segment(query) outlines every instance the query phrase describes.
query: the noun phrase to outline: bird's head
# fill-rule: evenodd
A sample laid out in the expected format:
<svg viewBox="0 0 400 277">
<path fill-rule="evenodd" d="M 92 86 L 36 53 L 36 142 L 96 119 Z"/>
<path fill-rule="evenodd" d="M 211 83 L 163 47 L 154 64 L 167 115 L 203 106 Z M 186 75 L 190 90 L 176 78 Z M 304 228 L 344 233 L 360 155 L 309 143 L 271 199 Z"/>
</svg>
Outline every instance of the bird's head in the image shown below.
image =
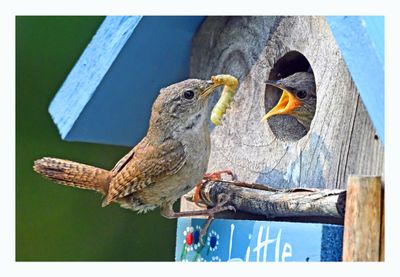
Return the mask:
<svg viewBox="0 0 400 277">
<path fill-rule="evenodd" d="M 222 84 L 215 84 L 211 81 L 196 79 L 189 79 L 171 85 L 160 90 L 160 93 L 153 105 L 150 123 L 150 129 L 153 128 L 169 130 L 187 130 L 192 129 L 203 123 L 208 117 L 206 116 L 208 111 L 208 97 Z"/>
<path fill-rule="evenodd" d="M 266 84 L 273 86 L 282 90 L 282 94 L 276 106 L 271 109 L 260 121 L 264 121 L 273 116 L 282 115 L 289 115 L 294 117 L 305 127 L 309 129 L 315 113 L 316 103 L 316 91 L 314 78 L 313 74 L 306 72 L 299 72 L 277 81 L 266 81 Z"/>
</svg>

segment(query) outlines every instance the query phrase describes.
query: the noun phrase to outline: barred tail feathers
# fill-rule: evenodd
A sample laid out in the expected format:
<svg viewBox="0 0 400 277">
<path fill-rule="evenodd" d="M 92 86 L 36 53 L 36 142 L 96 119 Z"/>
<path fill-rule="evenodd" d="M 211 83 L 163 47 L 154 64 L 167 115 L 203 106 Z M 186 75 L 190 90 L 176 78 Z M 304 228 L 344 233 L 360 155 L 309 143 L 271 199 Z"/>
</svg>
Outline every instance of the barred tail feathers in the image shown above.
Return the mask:
<svg viewBox="0 0 400 277">
<path fill-rule="evenodd" d="M 36 172 L 49 179 L 57 183 L 69 186 L 85 189 L 94 190 L 106 195 L 108 191 L 108 187 L 111 179 L 112 173 L 109 171 L 96 167 L 75 162 L 72 161 L 55 158 L 44 157 L 34 162 L 33 168 Z"/>
</svg>

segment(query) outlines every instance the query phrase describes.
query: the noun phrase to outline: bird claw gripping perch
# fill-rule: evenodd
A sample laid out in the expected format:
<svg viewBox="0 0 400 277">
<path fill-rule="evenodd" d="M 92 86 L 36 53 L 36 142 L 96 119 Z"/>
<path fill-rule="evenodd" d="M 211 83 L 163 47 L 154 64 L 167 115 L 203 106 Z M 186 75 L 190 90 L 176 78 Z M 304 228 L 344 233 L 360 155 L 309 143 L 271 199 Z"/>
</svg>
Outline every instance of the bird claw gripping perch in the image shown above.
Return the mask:
<svg viewBox="0 0 400 277">
<path fill-rule="evenodd" d="M 192 196 L 191 195 L 192 199 L 191 200 L 196 204 L 194 205 L 201 207 L 200 203 L 200 194 L 201 190 L 205 184 L 209 181 L 217 181 L 222 179 L 222 174 L 226 174 L 231 176 L 232 180 L 235 180 L 235 176 L 231 170 L 220 170 L 222 171 L 218 171 L 211 173 L 205 173 L 203 178 L 201 182 L 200 183 L 196 185 L 195 190 Z"/>
<path fill-rule="evenodd" d="M 211 113 L 211 120 L 214 125 L 221 125 L 221 120 L 227 109 L 230 105 L 233 100 L 234 94 L 236 92 L 238 85 L 238 80 L 234 77 L 230 75 L 224 74 L 213 76 L 212 75 L 211 80 L 213 84 L 217 84 L 224 85 L 223 91 L 220 98 L 217 103 L 214 107 Z"/>
</svg>

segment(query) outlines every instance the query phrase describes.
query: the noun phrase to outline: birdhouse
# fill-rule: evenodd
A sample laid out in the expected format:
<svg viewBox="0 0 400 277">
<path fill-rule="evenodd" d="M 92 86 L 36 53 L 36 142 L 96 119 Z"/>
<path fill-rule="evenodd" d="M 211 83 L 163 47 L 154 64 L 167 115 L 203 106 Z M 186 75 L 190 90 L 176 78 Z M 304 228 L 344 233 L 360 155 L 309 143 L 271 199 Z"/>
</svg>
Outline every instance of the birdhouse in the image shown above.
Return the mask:
<svg viewBox="0 0 400 277">
<path fill-rule="evenodd" d="M 211 172 L 227 168 L 233 169 L 239 180 L 267 184 L 274 187 L 345 188 L 348 174 L 367 175 L 383 175 L 383 146 L 374 127 L 333 34 L 325 17 L 208 17 L 194 37 L 192 49 L 191 77 L 203 78 L 223 72 L 237 76 L 240 84 L 231 109 L 226 113 L 222 126 L 212 129 L 212 151 L 208 170 Z M 266 80 L 277 80 L 302 71 L 311 71 L 315 79 L 317 101 L 310 129 L 305 131 L 297 120 L 290 116 L 276 116 L 261 124 L 260 119 L 278 102 L 280 91 L 265 84 Z"/>
<path fill-rule="evenodd" d="M 277 189 L 303 188 L 312 189 L 346 189 L 349 175 L 383 176 L 384 146 L 383 111 L 383 51 L 376 33 L 371 33 L 371 26 L 380 26 L 380 18 L 356 17 L 263 16 L 247 17 L 151 17 L 108 17 L 105 21 L 52 102 L 49 110 L 63 139 L 70 140 L 133 146 L 145 135 L 146 125 L 136 129 L 135 120 L 148 122 L 151 106 L 160 88 L 189 77 L 203 79 L 219 74 L 229 74 L 238 78 L 239 85 L 232 104 L 223 117 L 222 125 L 215 127 L 210 121 L 211 139 L 211 154 L 208 166 L 208 172 L 230 169 L 241 182 L 258 184 Z M 270 221 L 265 218 L 238 218 L 231 214 L 230 219 L 217 219 L 212 222 L 205 237 L 206 244 L 199 243 L 200 228 L 204 223 L 204 219 L 178 219 L 175 260 L 197 260 L 220 261 L 234 260 L 253 261 L 336 261 L 342 259 L 343 224 Z M 265 121 L 259 122 L 280 100 L 283 91 L 266 83 L 284 79 L 298 72 L 306 72 L 312 75 L 315 88 L 316 101 L 312 103 L 314 111 L 308 127 L 291 115 L 276 115 Z M 181 209 L 193 209 L 192 204 L 182 199 Z M 220 95 L 216 94 L 210 104 L 210 111 Z M 157 36 L 148 36 L 149 32 L 157 32 Z"/>
<path fill-rule="evenodd" d="M 382 113 L 375 113 L 378 104 L 383 111 L 383 60 L 379 60 L 366 41 L 365 32 L 356 33 L 366 23 L 363 18 L 356 21 L 344 18 L 332 17 L 208 17 L 194 36 L 190 71 L 193 78 L 204 78 L 221 72 L 237 76 L 240 84 L 232 106 L 228 111 L 221 126 L 213 128 L 211 137 L 212 151 L 207 172 L 212 172 L 228 168 L 236 174 L 238 180 L 250 183 L 264 184 L 276 188 L 292 188 L 345 189 L 349 175 L 375 175 L 382 176 L 384 152 L 383 143 L 383 120 Z M 282 91 L 266 84 L 265 81 L 283 79 L 298 72 L 308 72 L 314 75 L 316 91 L 315 113 L 308 130 L 294 116 L 286 115 L 272 117 L 266 122 L 260 124 L 260 119 L 277 104 Z M 371 65 L 362 68 L 373 67 L 378 72 L 370 73 L 374 76 L 371 80 L 359 75 L 361 66 L 365 66 L 366 60 L 361 54 L 369 52 Z M 363 99 L 379 98 L 380 100 L 368 104 L 376 122 L 372 122 Z M 370 87 L 376 87 L 373 91 L 369 89 L 364 90 L 365 97 L 361 96 L 358 88 Z M 242 247 L 242 260 L 252 259 L 245 255 L 247 247 Z M 340 239 L 330 249 L 340 248 Z M 308 260 L 309 254 L 303 257 L 295 256 L 300 260 Z M 360 48 L 358 53 L 349 49 L 353 47 Z M 291 228 L 274 229 L 277 233 Z M 254 235 L 255 226 L 247 232 Z M 229 225 L 235 223 L 229 222 L 224 233 L 228 233 Z M 352 35 L 360 41 L 350 41 Z M 304 246 L 295 246 L 298 252 Z M 332 255 L 331 260 L 342 257 Z M 286 260 L 275 255 L 276 260 Z M 322 250 L 319 257 L 326 257 Z M 349 66 L 353 69 L 354 75 L 349 71 Z"/>
</svg>

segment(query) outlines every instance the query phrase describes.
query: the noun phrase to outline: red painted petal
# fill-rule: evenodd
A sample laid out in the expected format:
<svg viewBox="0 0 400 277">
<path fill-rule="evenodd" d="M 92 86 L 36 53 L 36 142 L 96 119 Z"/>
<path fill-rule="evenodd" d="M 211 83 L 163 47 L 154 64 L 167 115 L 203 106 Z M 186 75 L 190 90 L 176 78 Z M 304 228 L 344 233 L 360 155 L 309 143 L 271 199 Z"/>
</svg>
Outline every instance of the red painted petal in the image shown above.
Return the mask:
<svg viewBox="0 0 400 277">
<path fill-rule="evenodd" d="M 188 245 L 192 245 L 193 241 L 193 234 L 191 233 L 189 233 L 187 234 L 185 240 L 186 238 L 186 244 Z"/>
</svg>

